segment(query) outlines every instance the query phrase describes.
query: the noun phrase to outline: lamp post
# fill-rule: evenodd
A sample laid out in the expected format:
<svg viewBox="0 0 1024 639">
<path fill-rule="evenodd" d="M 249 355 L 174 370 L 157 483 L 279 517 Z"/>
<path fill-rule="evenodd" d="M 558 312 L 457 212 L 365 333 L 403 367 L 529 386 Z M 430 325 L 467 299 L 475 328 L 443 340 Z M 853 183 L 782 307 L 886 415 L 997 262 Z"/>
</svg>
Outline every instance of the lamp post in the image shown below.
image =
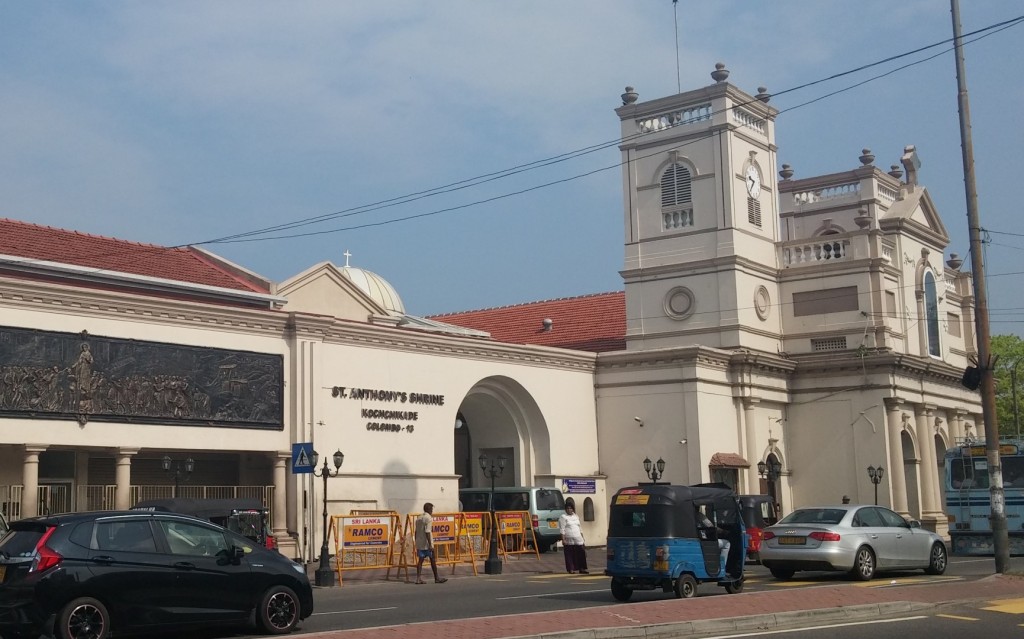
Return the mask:
<svg viewBox="0 0 1024 639">
<path fill-rule="evenodd" d="M 1011 382 L 1012 396 L 1013 412 L 1016 437 L 1019 441 L 1020 437 L 1020 430 L 1018 410 L 1016 377 L 1017 366 L 1024 358 L 1024 357 L 1020 357 L 1015 360 L 1011 370 Z"/>
<path fill-rule="evenodd" d="M 643 465 L 645 472 L 650 480 L 650 484 L 657 484 L 659 479 L 663 476 L 666 463 L 663 458 L 659 458 L 657 462 L 653 462 L 647 457 L 644 458 Z"/>
<path fill-rule="evenodd" d="M 768 482 L 769 486 L 773 488 L 775 483 L 781 475 L 782 467 L 780 462 L 774 459 L 769 462 L 759 461 L 757 465 L 758 474 Z"/>
<path fill-rule="evenodd" d="M 776 493 L 776 483 L 780 477 L 782 472 L 782 465 L 773 454 L 767 462 L 762 460 L 757 463 L 757 471 L 760 477 L 765 479 L 767 483 L 768 495 L 772 498 L 773 506 L 776 510 L 777 516 L 781 511 L 779 503 Z"/>
<path fill-rule="evenodd" d="M 338 475 L 344 460 L 344 454 L 338 449 L 333 455 L 334 471 L 330 470 L 326 456 L 323 465 L 318 473 L 315 469 L 320 455 L 314 450 L 311 456 L 314 476 L 323 478 L 323 539 L 320 554 L 319 566 L 315 573 L 315 586 L 335 586 L 335 575 L 330 566 L 330 554 L 328 546 L 328 534 L 327 519 L 328 515 L 327 496 L 328 479 Z"/>
<path fill-rule="evenodd" d="M 195 466 L 194 460 L 190 457 L 183 462 L 172 460 L 170 456 L 165 455 L 162 459 L 162 469 L 166 472 L 170 472 L 173 466 L 174 491 L 172 495 L 174 498 L 178 498 L 178 490 L 181 483 L 188 482 Z"/>
<path fill-rule="evenodd" d="M 495 478 L 502 475 L 507 459 L 503 456 L 498 456 L 496 460 L 490 460 L 486 454 L 481 453 L 478 459 L 479 464 L 485 478 L 490 478 L 491 484 L 490 504 L 491 528 L 488 557 L 485 561 L 485 574 L 492 575 L 502 574 L 502 561 L 498 555 L 497 523 L 495 517 L 494 499 L 495 495 Z"/>
<path fill-rule="evenodd" d="M 871 481 L 874 486 L 874 504 L 878 505 L 878 486 L 882 480 L 884 472 L 884 468 L 880 466 L 879 467 L 869 466 L 867 469 L 868 474 Z"/>
</svg>

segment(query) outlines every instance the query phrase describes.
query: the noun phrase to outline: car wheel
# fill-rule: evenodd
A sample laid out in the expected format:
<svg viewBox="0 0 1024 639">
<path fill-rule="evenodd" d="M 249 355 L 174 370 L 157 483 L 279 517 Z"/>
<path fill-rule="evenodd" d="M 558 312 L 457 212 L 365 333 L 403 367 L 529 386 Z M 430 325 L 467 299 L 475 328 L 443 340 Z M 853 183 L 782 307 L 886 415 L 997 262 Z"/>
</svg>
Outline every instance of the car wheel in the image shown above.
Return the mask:
<svg viewBox="0 0 1024 639">
<path fill-rule="evenodd" d="M 857 551 L 855 558 L 854 565 L 850 573 L 854 579 L 862 581 L 867 581 L 872 579 L 876 570 L 875 556 L 870 547 L 862 546 Z"/>
<path fill-rule="evenodd" d="M 611 593 L 616 600 L 624 602 L 629 601 L 632 595 L 633 590 L 620 580 L 613 578 L 611 582 Z"/>
<path fill-rule="evenodd" d="M 947 552 L 944 544 L 937 542 L 932 547 L 930 554 L 929 566 L 925 569 L 927 574 L 936 575 L 940 575 L 945 572 L 947 565 Z"/>
<path fill-rule="evenodd" d="M 298 623 L 300 611 L 300 604 L 294 590 L 282 585 L 275 585 L 265 591 L 260 599 L 256 612 L 256 624 L 261 631 L 267 634 L 284 634 L 290 632 Z"/>
<path fill-rule="evenodd" d="M 675 594 L 677 598 L 693 598 L 696 594 L 698 585 L 696 579 L 691 574 L 683 574 L 677 578 L 675 586 Z"/>
<path fill-rule="evenodd" d="M 790 569 L 774 568 L 770 568 L 770 571 L 773 577 L 776 579 L 785 581 L 790 579 L 795 575 L 795 571 Z"/>
<path fill-rule="evenodd" d="M 105 606 L 98 600 L 88 597 L 82 597 L 71 601 L 64 606 L 57 615 L 54 631 L 56 639 L 106 639 L 110 634 L 110 616 Z"/>
</svg>

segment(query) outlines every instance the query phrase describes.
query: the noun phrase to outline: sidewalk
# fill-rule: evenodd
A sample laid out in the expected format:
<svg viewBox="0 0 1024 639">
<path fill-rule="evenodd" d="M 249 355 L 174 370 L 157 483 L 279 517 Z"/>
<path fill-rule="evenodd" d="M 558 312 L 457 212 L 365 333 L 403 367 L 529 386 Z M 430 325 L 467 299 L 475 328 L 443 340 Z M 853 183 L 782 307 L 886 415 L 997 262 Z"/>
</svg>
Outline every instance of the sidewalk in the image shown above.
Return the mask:
<svg viewBox="0 0 1024 639">
<path fill-rule="evenodd" d="M 795 589 L 782 588 L 768 592 L 747 592 L 734 595 L 700 596 L 693 599 L 676 599 L 670 596 L 664 600 L 639 603 L 615 603 L 567 612 L 560 611 L 429 622 L 370 628 L 313 633 L 309 635 L 329 639 L 496 639 L 544 635 L 546 639 L 656 639 L 698 634 L 717 634 L 756 629 L 761 630 L 790 627 L 811 620 L 815 623 L 828 623 L 931 610 L 942 604 L 970 600 L 1024 598 L 1024 574 L 989 576 L 973 582 L 951 581 L 912 585 L 887 585 L 883 579 L 872 583 L 872 587 L 854 587 L 852 583 Z M 564 572 L 562 553 L 553 552 L 526 559 L 511 559 L 503 564 L 504 572 Z M 592 574 L 600 574 L 605 564 L 603 547 L 587 552 Z M 365 574 L 354 579 L 380 579 Z"/>
</svg>

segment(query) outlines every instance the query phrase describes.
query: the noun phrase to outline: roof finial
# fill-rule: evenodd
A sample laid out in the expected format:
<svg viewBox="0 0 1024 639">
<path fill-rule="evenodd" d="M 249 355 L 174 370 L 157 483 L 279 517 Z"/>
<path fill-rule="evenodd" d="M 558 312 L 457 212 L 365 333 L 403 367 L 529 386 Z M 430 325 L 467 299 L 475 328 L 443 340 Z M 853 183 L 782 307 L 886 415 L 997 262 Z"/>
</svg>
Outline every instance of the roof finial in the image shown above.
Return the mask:
<svg viewBox="0 0 1024 639">
<path fill-rule="evenodd" d="M 347 249 L 346 250 L 343 254 L 345 258 L 345 268 L 350 268 L 349 259 L 352 255 Z"/>
</svg>

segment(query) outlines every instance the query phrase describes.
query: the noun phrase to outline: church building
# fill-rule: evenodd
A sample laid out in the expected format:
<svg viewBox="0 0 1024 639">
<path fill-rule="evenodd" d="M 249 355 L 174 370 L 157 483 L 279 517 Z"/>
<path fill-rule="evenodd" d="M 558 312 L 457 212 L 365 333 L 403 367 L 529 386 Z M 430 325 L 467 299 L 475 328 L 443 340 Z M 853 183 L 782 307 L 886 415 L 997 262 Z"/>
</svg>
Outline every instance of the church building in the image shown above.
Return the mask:
<svg viewBox="0 0 1024 639">
<path fill-rule="evenodd" d="M 878 501 L 944 534 L 942 455 L 956 440 L 982 433 L 980 397 L 960 384 L 970 357 L 975 354 L 972 282 L 955 255 L 945 256 L 949 235 L 922 182 L 918 149 L 907 145 L 886 171 L 865 148 L 846 171 L 805 178 L 778 160 L 774 109 L 765 88 L 752 95 L 728 82 L 728 70 L 717 64 L 709 86 L 645 102 L 628 86 L 616 111 L 621 127 L 624 256 L 621 291 L 428 317 L 408 314 L 397 291 L 381 276 L 349 265 L 323 262 L 279 283 L 199 248 L 164 248 L 0 218 L 0 503 L 11 519 L 51 512 L 129 507 L 141 499 L 177 495 L 258 497 L 271 507 L 273 530 L 287 555 L 312 561 L 320 550 L 322 502 L 332 514 L 386 509 L 409 513 L 431 500 L 439 513 L 459 509 L 458 488 L 490 485 L 480 462 L 508 460 L 495 484 L 553 486 L 575 499 L 591 546 L 604 543 L 610 496 L 620 487 L 646 480 L 645 459 L 670 483 L 725 482 L 741 493 L 772 493 L 784 512 L 803 504 L 874 499 L 867 467 L 884 468 Z M 323 461 L 344 454 L 335 479 L 293 473 L 295 445 L 307 442 Z"/>
</svg>

